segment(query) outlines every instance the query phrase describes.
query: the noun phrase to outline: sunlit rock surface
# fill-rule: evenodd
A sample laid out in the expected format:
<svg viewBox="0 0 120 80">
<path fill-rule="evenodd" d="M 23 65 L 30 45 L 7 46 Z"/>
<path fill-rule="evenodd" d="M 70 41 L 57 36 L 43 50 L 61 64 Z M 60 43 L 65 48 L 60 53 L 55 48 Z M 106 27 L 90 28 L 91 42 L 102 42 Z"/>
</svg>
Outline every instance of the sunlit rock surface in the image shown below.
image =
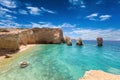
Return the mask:
<svg viewBox="0 0 120 80">
<path fill-rule="evenodd" d="M 103 38 L 101 37 L 97 37 L 97 46 L 103 46 Z"/>
<path fill-rule="evenodd" d="M 71 46 L 72 45 L 72 41 L 70 37 L 66 36 L 64 38 L 64 42 L 69 46 Z"/>
<path fill-rule="evenodd" d="M 1 31 L 3 32 L 0 32 L 0 47 L 1 53 L 4 48 L 4 51 L 8 51 L 9 52 L 10 50 L 14 50 L 14 51 L 19 49 L 20 45 L 35 44 L 58 44 L 63 42 L 63 33 L 61 29 L 59 28 L 35 28 L 31 29 L 8 29 L 8 32 L 4 31 L 6 32 Z"/>
<path fill-rule="evenodd" d="M 120 80 L 120 75 L 116 75 L 108 73 L 98 70 L 90 70 L 92 71 L 87 71 L 85 74 L 83 78 L 79 79 L 80 80 Z"/>
<path fill-rule="evenodd" d="M 78 38 L 76 41 L 76 45 L 81 46 L 83 45 L 83 43 L 81 38 Z"/>
</svg>

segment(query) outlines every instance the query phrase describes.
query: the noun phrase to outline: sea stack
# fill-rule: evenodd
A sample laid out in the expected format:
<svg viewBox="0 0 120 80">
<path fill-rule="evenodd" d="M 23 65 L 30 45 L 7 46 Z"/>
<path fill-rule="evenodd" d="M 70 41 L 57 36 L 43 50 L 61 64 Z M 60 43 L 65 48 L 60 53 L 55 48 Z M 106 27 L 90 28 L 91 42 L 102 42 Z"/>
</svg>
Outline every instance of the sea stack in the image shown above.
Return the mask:
<svg viewBox="0 0 120 80">
<path fill-rule="evenodd" d="M 76 41 L 76 45 L 78 46 L 82 46 L 83 44 L 81 37 L 80 39 L 79 37 Z"/>
<path fill-rule="evenodd" d="M 97 46 L 103 46 L 103 38 L 102 37 L 98 37 L 97 40 Z"/>
<path fill-rule="evenodd" d="M 64 38 L 64 42 L 69 46 L 71 46 L 72 45 L 72 41 L 70 37 L 66 36 Z"/>
</svg>

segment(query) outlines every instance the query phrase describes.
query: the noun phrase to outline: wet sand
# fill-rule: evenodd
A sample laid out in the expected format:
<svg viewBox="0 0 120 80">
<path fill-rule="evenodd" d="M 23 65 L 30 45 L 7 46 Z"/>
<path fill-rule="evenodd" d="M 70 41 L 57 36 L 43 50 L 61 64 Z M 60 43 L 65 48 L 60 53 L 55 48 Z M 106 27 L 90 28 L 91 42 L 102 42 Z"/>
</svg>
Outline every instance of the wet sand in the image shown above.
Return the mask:
<svg viewBox="0 0 120 80">
<path fill-rule="evenodd" d="M 11 60 L 12 60 L 20 55 L 22 55 L 22 52 L 26 50 L 31 48 L 37 44 L 31 44 L 29 45 L 23 46 L 25 45 L 20 46 L 20 50 L 17 52 L 13 54 L 10 54 L 11 57 L 9 58 L 5 58 L 5 56 L 0 56 L 0 66 L 1 64 L 0 68 L 5 65 L 7 65 L 7 63 Z"/>
</svg>

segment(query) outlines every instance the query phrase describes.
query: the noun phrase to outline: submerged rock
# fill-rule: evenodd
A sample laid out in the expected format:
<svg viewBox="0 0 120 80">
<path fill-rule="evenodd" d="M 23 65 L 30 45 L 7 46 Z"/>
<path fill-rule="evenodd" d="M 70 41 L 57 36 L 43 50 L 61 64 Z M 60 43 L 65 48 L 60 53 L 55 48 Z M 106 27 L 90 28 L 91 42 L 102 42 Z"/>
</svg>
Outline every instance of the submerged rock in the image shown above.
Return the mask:
<svg viewBox="0 0 120 80">
<path fill-rule="evenodd" d="M 5 58 L 8 58 L 13 57 L 11 55 L 7 54 L 5 54 Z"/>
<path fill-rule="evenodd" d="M 83 43 L 81 38 L 78 38 L 76 41 L 76 45 L 81 46 L 83 45 Z"/>
<path fill-rule="evenodd" d="M 27 67 L 28 66 L 28 62 L 24 61 L 20 63 L 20 67 L 23 68 Z"/>
<path fill-rule="evenodd" d="M 102 37 L 98 37 L 97 40 L 97 46 L 103 46 L 103 38 Z"/>
</svg>

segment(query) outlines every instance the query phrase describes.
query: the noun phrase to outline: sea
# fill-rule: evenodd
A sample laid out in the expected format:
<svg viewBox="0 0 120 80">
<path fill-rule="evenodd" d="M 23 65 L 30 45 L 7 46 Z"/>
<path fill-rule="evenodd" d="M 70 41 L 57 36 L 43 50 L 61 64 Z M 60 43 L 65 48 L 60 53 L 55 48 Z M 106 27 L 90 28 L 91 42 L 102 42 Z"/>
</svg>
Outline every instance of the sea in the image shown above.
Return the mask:
<svg viewBox="0 0 120 80">
<path fill-rule="evenodd" d="M 103 46 L 99 47 L 97 46 L 97 42 L 95 41 L 89 40 L 85 40 L 83 41 L 84 45 L 82 46 L 76 46 L 75 41 L 72 42 L 72 46 L 68 46 L 65 44 L 42 44 L 34 46 L 22 52 L 18 53 L 16 53 L 20 55 L 14 56 L 13 57 L 13 58 L 6 60 L 8 61 L 3 64 L 0 64 L 0 80 L 79 80 L 79 78 L 83 77 L 86 71 L 93 70 L 101 70 L 110 73 L 118 75 L 120 75 L 120 41 L 104 41 Z M 22 62 L 23 61 L 27 61 L 29 65 L 27 67 L 23 68 L 20 67 L 20 62 Z"/>
</svg>

